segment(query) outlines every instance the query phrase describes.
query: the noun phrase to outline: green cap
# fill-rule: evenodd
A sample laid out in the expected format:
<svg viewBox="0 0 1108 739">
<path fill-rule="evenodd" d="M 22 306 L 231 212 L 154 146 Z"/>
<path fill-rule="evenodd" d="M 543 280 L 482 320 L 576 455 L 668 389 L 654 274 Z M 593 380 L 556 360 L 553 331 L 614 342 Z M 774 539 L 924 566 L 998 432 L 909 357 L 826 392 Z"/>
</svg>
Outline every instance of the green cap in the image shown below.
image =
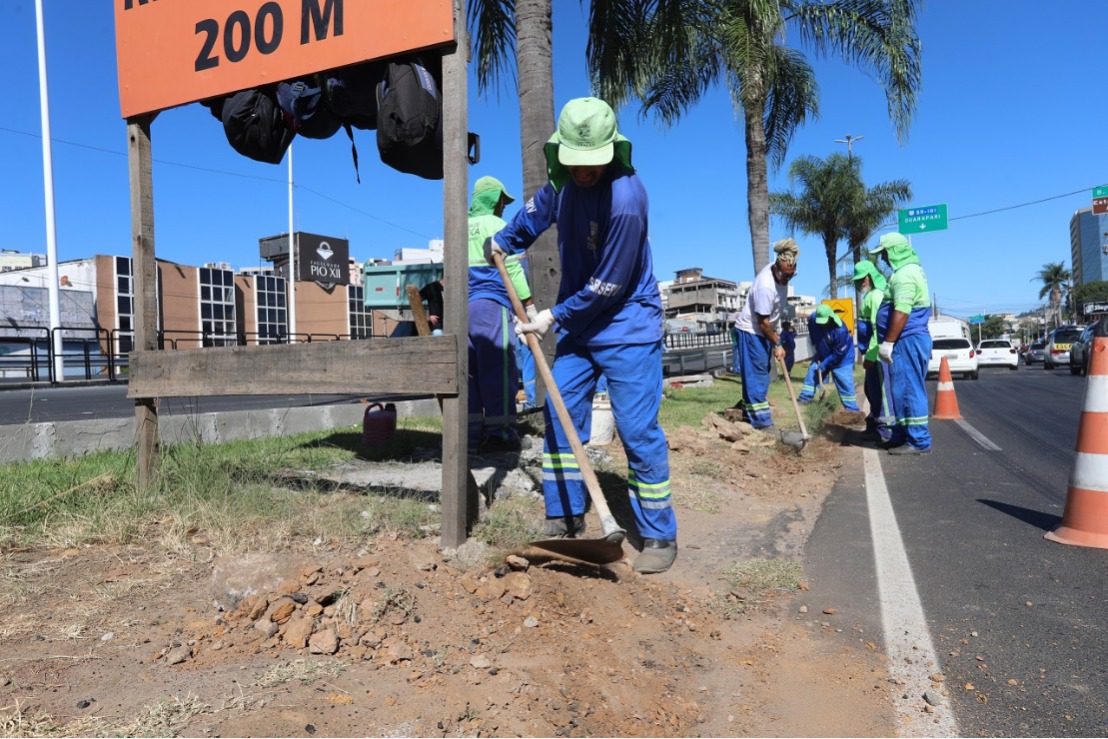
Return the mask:
<svg viewBox="0 0 1108 739">
<path fill-rule="evenodd" d="M 592 166 L 609 164 L 614 156 L 614 143 L 618 135 L 615 113 L 607 103 L 597 98 L 588 97 L 571 100 L 565 105 L 560 113 L 556 138 L 559 145 L 558 159 L 561 164 L 568 166 Z"/>
<path fill-rule="evenodd" d="M 853 281 L 858 282 L 862 280 L 866 277 L 870 277 L 874 287 L 880 290 L 884 290 L 886 286 L 886 281 L 884 276 L 870 260 L 862 260 L 855 265 L 853 276 Z"/>
<path fill-rule="evenodd" d="M 603 166 L 615 160 L 627 170 L 634 171 L 631 162 L 631 142 L 618 132 L 614 112 L 606 102 L 597 98 L 587 97 L 570 100 L 565 104 L 559 116 L 558 129 L 544 145 L 544 152 L 549 180 L 556 190 L 560 190 L 569 179 L 567 166 Z"/>
<path fill-rule="evenodd" d="M 835 313 L 831 306 L 825 304 L 821 304 L 817 307 L 815 321 L 818 324 L 826 324 L 833 321 L 838 325 L 842 325 L 842 321 Z"/>
<path fill-rule="evenodd" d="M 909 243 L 907 239 L 903 234 L 897 233 L 887 233 L 880 237 L 878 245 L 869 250 L 869 254 L 876 254 L 888 250 L 895 250 L 901 247 L 908 247 Z"/>
<path fill-rule="evenodd" d="M 482 176 L 474 183 L 473 195 L 476 196 L 484 192 L 493 191 L 498 191 L 505 199 L 508 204 L 512 202 L 516 199 L 509 194 L 502 182 L 496 178 L 491 176 Z"/>
</svg>

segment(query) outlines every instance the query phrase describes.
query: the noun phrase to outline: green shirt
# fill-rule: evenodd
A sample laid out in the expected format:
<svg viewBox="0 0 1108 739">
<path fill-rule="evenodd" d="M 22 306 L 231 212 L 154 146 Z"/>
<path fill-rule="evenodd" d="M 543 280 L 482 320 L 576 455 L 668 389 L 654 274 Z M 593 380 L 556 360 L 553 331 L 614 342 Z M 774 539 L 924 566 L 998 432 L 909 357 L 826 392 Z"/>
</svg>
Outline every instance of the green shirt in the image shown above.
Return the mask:
<svg viewBox="0 0 1108 739">
<path fill-rule="evenodd" d="M 878 349 L 879 343 L 877 339 L 877 318 L 880 307 L 885 300 L 885 292 L 876 288 L 872 288 L 864 294 L 861 307 L 862 319 L 868 322 L 872 328 L 869 342 L 864 351 L 864 359 L 874 361 L 879 360 Z"/>
<path fill-rule="evenodd" d="M 930 294 L 926 276 L 921 266 L 917 263 L 910 263 L 902 266 L 893 273 L 888 282 L 889 294 L 894 310 L 906 314 L 911 314 L 914 309 L 930 307 Z"/>
</svg>

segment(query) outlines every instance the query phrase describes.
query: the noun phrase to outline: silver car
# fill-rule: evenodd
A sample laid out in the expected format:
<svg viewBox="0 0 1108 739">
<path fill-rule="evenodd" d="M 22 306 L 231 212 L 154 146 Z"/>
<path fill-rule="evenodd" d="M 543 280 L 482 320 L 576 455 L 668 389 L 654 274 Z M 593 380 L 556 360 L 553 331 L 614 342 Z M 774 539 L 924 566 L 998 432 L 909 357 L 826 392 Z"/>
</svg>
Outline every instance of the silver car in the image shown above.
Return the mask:
<svg viewBox="0 0 1108 739">
<path fill-rule="evenodd" d="M 1073 343 L 1080 339 L 1082 328 L 1077 326 L 1060 326 L 1051 333 L 1044 351 L 1044 369 L 1051 370 L 1058 366 L 1068 366 L 1070 350 Z"/>
<path fill-rule="evenodd" d="M 1036 363 L 1043 363 L 1046 344 L 1046 340 L 1037 340 L 1030 345 L 1024 355 L 1024 363 L 1029 366 Z"/>
</svg>

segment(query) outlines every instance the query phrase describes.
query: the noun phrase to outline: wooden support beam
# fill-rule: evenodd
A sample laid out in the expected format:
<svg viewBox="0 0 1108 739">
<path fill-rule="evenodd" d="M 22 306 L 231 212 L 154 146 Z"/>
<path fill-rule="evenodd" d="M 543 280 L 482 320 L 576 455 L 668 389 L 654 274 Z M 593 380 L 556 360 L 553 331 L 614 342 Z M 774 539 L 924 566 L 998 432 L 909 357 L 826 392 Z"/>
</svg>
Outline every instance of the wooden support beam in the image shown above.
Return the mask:
<svg viewBox="0 0 1108 739">
<path fill-rule="evenodd" d="M 444 330 L 448 335 L 459 337 L 456 370 L 457 394 L 443 399 L 442 512 L 441 543 L 444 548 L 456 548 L 468 539 L 468 524 L 476 520 L 478 500 L 467 494 L 468 460 L 467 422 L 468 418 L 467 354 L 468 318 L 468 252 L 467 61 L 469 45 L 466 25 L 464 0 L 454 0 L 454 25 L 456 44 L 443 58 L 444 206 L 444 258 L 447 281 L 444 293 Z"/>
<path fill-rule="evenodd" d="M 154 219 L 152 173 L 152 149 L 150 132 L 153 116 L 143 116 L 129 120 L 127 125 L 130 196 L 130 206 L 132 221 L 132 268 L 135 285 L 134 327 L 135 335 L 134 346 L 136 350 L 152 351 L 157 349 L 157 270 L 154 247 Z M 158 413 L 153 395 L 131 395 L 135 401 L 136 485 L 139 492 L 144 493 L 156 485 L 158 465 Z"/>
<path fill-rule="evenodd" d="M 319 342 L 288 345 L 243 346 L 170 351 L 136 352 L 131 355 L 131 376 L 128 389 L 129 398 L 209 395 L 274 395 L 292 392 L 331 394 L 405 393 L 454 395 L 459 389 L 457 365 L 458 336 Z"/>
</svg>

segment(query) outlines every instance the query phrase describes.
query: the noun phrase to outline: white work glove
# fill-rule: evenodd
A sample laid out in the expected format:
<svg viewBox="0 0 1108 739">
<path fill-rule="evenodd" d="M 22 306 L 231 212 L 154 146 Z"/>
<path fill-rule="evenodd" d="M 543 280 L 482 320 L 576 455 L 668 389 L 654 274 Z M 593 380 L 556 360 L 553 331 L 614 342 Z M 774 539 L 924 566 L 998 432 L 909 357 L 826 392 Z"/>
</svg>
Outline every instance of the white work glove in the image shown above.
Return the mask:
<svg viewBox="0 0 1108 739">
<path fill-rule="evenodd" d="M 878 354 L 880 359 L 885 362 L 890 363 L 892 362 L 892 357 L 895 344 L 894 342 L 885 341 L 880 344 L 878 348 Z"/>
<path fill-rule="evenodd" d="M 525 312 L 529 322 L 534 322 L 538 315 L 538 308 L 532 303 L 525 306 Z"/>
<path fill-rule="evenodd" d="M 494 238 L 490 236 L 486 240 L 483 245 L 484 256 L 488 264 L 495 266 L 494 254 L 499 254 L 502 260 L 506 259 L 506 254 L 502 248 L 496 243 Z"/>
<path fill-rule="evenodd" d="M 525 323 L 515 322 L 514 331 L 516 335 L 521 337 L 525 334 L 534 334 L 541 340 L 554 324 L 555 319 L 552 313 L 549 309 L 544 309 L 536 314 L 529 322 Z"/>
</svg>

